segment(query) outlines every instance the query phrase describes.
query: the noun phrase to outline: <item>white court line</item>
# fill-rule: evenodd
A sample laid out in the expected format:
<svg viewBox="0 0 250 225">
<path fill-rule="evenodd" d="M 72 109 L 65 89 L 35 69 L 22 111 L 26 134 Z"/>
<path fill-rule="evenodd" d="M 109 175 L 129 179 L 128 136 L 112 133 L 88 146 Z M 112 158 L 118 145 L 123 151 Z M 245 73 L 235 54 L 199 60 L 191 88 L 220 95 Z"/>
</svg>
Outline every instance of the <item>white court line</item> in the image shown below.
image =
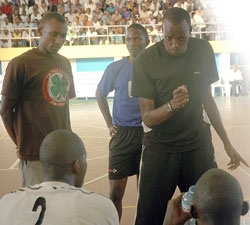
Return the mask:
<svg viewBox="0 0 250 225">
<path fill-rule="evenodd" d="M 87 185 L 95 182 L 108 176 L 108 172 L 107 174 L 105 174 L 92 180 L 85 182 L 84 185 Z"/>
<path fill-rule="evenodd" d="M 11 169 L 0 169 L 0 172 L 5 171 L 13 170 L 17 170 L 19 168 L 13 168 Z"/>
<path fill-rule="evenodd" d="M 6 132 L 4 135 L 0 136 L 0 139 L 3 139 L 7 137 L 8 135 Z"/>
<path fill-rule="evenodd" d="M 16 169 L 18 168 L 15 168 L 18 163 L 19 163 L 19 159 L 18 159 L 7 169 L 0 169 L 0 171 L 4 171 Z M 103 155 L 105 156 L 101 156 L 88 159 L 86 160 L 89 161 L 94 160 L 106 157 L 108 157 L 108 155 Z"/>
<path fill-rule="evenodd" d="M 107 155 L 103 155 L 105 156 L 101 156 L 93 158 L 87 159 L 87 161 L 95 160 L 98 159 L 103 158 L 109 156 Z"/>
<path fill-rule="evenodd" d="M 19 159 L 18 159 L 8 168 L 10 169 L 14 169 L 19 162 Z"/>
</svg>

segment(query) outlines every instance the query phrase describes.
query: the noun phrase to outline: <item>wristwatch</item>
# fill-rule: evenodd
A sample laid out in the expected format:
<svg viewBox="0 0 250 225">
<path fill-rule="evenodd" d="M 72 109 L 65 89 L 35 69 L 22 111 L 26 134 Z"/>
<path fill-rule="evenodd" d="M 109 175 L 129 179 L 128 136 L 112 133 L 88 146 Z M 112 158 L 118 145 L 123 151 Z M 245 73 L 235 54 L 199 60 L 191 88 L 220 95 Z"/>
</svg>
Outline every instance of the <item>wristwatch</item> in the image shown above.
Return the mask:
<svg viewBox="0 0 250 225">
<path fill-rule="evenodd" d="M 174 110 L 171 105 L 170 102 L 167 102 L 167 104 L 166 108 L 168 112 L 173 112 Z"/>
</svg>

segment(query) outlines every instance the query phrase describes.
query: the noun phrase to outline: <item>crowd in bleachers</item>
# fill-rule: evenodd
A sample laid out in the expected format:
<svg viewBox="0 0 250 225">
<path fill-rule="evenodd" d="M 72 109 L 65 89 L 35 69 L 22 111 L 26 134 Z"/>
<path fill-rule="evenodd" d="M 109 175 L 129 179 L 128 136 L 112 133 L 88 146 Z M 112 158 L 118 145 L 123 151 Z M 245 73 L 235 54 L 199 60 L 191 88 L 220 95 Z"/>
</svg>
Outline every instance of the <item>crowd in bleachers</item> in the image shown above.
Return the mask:
<svg viewBox="0 0 250 225">
<path fill-rule="evenodd" d="M 196 34 L 195 32 L 215 31 L 215 24 L 207 24 L 215 16 L 211 16 L 212 9 L 207 2 L 203 0 L 135 0 L 41 0 L 0 0 L 1 4 L 0 11 L 0 22 L 1 26 L 0 33 L 0 47 L 26 47 L 38 45 L 39 32 L 37 28 L 42 17 L 47 11 L 55 11 L 64 16 L 69 28 L 66 45 L 107 44 L 125 44 L 124 36 L 126 27 L 133 23 L 139 23 L 146 26 L 152 43 L 159 41 L 163 38 L 161 23 L 162 23 L 162 16 L 168 7 L 179 7 L 183 8 L 189 12 L 192 19 L 194 36 L 196 36 L 210 40 L 215 39 L 215 33 L 206 34 L 208 33 Z"/>
</svg>

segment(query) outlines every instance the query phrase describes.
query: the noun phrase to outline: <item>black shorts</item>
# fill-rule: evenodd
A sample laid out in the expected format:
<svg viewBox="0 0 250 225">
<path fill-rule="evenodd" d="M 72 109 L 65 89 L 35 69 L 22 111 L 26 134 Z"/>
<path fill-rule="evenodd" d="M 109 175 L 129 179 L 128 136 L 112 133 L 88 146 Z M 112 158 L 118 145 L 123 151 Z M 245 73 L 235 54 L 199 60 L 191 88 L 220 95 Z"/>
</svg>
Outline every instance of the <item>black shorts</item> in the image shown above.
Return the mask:
<svg viewBox="0 0 250 225">
<path fill-rule="evenodd" d="M 109 180 L 118 180 L 132 175 L 139 174 L 140 161 L 141 157 L 142 144 L 143 132 L 143 127 L 118 127 L 116 135 L 111 138 L 109 145 Z"/>
<path fill-rule="evenodd" d="M 163 223 L 168 201 L 172 198 L 176 188 L 178 186 L 181 192 L 186 192 L 191 185 L 195 184 L 202 174 L 210 168 L 216 168 L 217 166 L 214 156 L 214 149 L 212 143 L 210 142 L 199 148 L 190 151 L 173 153 L 164 151 L 164 148 L 159 148 L 159 144 L 153 148 L 145 148 L 143 152 L 139 183 L 139 193 L 135 225 L 159 225 Z"/>
</svg>

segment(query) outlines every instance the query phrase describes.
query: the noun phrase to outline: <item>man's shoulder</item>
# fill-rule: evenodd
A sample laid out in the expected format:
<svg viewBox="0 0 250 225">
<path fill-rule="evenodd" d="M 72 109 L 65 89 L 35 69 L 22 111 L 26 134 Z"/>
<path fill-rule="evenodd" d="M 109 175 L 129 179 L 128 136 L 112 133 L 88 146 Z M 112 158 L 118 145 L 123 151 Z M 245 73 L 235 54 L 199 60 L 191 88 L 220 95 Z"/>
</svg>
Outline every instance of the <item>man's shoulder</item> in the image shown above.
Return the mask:
<svg viewBox="0 0 250 225">
<path fill-rule="evenodd" d="M 113 62 L 108 65 L 107 69 L 110 70 L 114 71 L 116 73 L 118 71 L 120 71 L 121 67 L 122 67 L 128 63 L 128 60 L 125 58 L 123 58 L 119 60 Z"/>
<path fill-rule="evenodd" d="M 207 48 L 211 48 L 211 45 L 207 40 L 201 39 L 190 37 L 189 41 L 190 47 L 194 48 L 192 49 L 200 50 L 204 50 L 204 48 L 207 49 Z"/>
<path fill-rule="evenodd" d="M 159 42 L 158 42 L 149 47 L 144 51 L 137 57 L 139 61 L 140 60 L 149 60 L 151 61 L 152 59 L 157 60 L 161 55 L 161 48 L 165 47 L 163 46 L 163 42 L 161 41 Z"/>
<path fill-rule="evenodd" d="M 18 56 L 14 57 L 11 61 L 12 62 L 16 63 L 15 64 L 21 61 L 21 62 L 25 62 L 27 60 L 31 60 L 29 59 L 34 57 L 34 49 L 31 49 L 27 51 Z"/>
</svg>

